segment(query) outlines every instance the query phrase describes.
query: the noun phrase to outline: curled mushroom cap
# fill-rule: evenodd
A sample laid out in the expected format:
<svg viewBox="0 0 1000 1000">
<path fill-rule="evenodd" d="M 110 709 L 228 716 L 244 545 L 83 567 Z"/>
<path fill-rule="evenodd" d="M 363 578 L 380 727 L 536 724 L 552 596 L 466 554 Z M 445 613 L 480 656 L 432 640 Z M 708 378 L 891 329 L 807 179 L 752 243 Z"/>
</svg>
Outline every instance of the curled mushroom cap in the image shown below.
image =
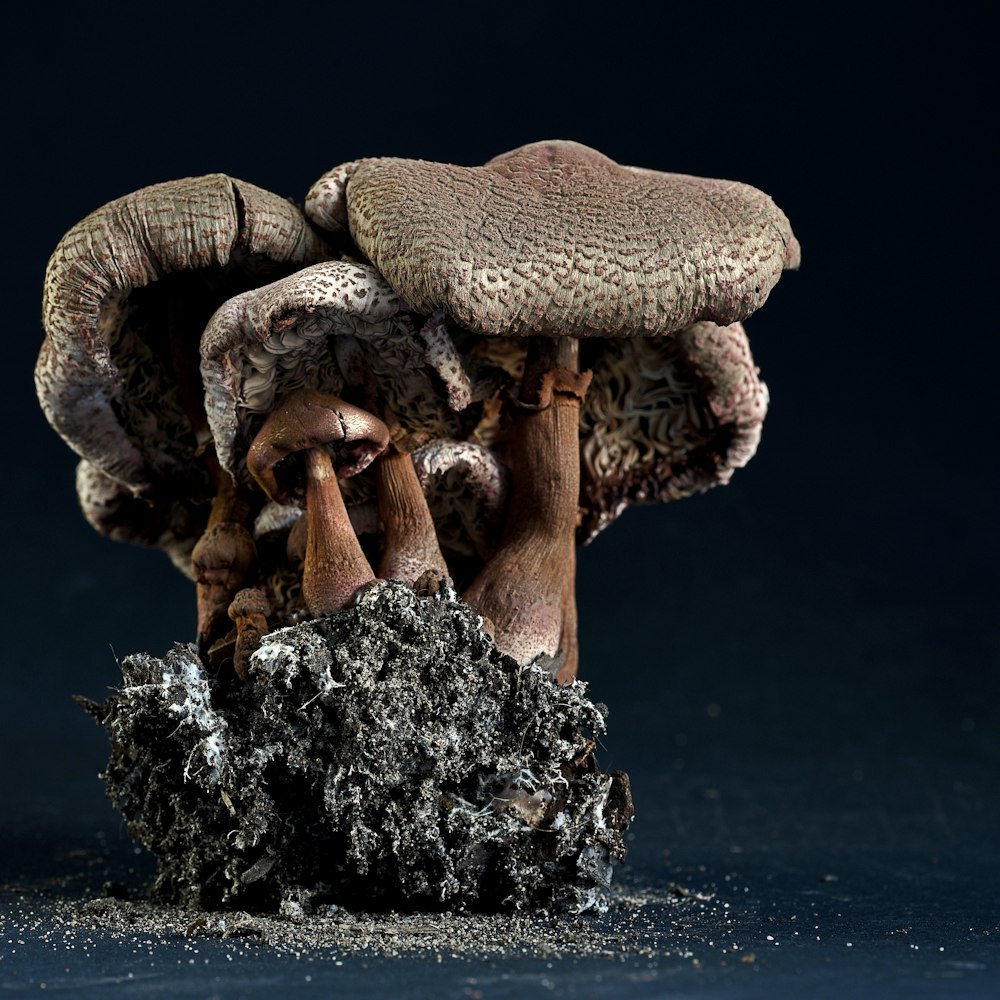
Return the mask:
<svg viewBox="0 0 1000 1000">
<path fill-rule="evenodd" d="M 612 522 L 628 505 L 671 501 L 727 483 L 736 469 L 745 465 L 755 454 L 768 404 L 767 388 L 759 377 L 742 324 L 722 326 L 702 321 L 668 338 L 636 338 L 607 342 L 593 362 L 593 378 L 581 412 L 581 452 L 582 464 L 580 540 L 587 541 Z"/>
<path fill-rule="evenodd" d="M 291 276 L 237 296 L 223 304 L 208 323 L 201 341 L 201 368 L 208 419 L 222 467 L 235 475 L 241 453 L 277 398 L 302 387 L 338 394 L 345 385 L 359 387 L 363 395 L 377 396 L 416 444 L 449 429 L 449 413 L 467 406 L 471 390 L 457 352 L 441 320 L 416 325 L 402 300 L 371 266 L 331 260 L 308 267 Z"/>
<path fill-rule="evenodd" d="M 196 346 L 208 317 L 228 296 L 327 256 L 322 243 L 294 204 L 245 182 L 218 174 L 154 185 L 114 201 L 88 216 L 65 235 L 52 256 L 46 274 L 42 316 L 46 337 L 36 367 L 36 385 L 42 407 L 51 424 L 77 453 L 135 494 L 151 495 L 155 484 L 189 485 L 201 405 Z"/>
<path fill-rule="evenodd" d="M 386 449 L 389 441 L 389 429 L 378 418 L 331 395 L 303 389 L 292 394 L 269 416 L 252 444 L 247 460 L 248 469 L 271 499 L 280 502 L 289 492 L 277 484 L 277 465 L 296 452 L 303 458 L 306 502 L 306 533 L 302 588 L 306 605 L 315 616 L 343 609 L 360 587 L 374 579 L 348 517 L 337 479 L 361 471 Z M 325 446 L 334 445 L 333 461 Z"/>
<path fill-rule="evenodd" d="M 315 184 L 306 200 L 306 212 L 319 225 L 333 231 L 347 226 L 356 244 L 414 310 L 427 313 L 440 308 L 468 329 L 489 334 L 527 335 L 541 331 L 581 337 L 669 333 L 705 319 L 725 325 L 745 318 L 762 304 L 784 269 L 798 266 L 799 248 L 786 218 L 769 197 L 749 185 L 620 166 L 599 152 L 571 141 L 547 141 L 520 147 L 477 168 L 391 158 L 362 159 L 333 169 Z"/>
<path fill-rule="evenodd" d="M 291 493 L 288 487 L 279 486 L 275 466 L 290 455 L 331 445 L 335 446 L 334 465 L 337 477 L 346 478 L 364 470 L 388 445 L 389 433 L 385 424 L 374 416 L 337 398 L 311 390 L 300 390 L 273 411 L 251 447 L 247 459 L 248 468 L 261 487 L 272 501 L 283 503 Z"/>
</svg>

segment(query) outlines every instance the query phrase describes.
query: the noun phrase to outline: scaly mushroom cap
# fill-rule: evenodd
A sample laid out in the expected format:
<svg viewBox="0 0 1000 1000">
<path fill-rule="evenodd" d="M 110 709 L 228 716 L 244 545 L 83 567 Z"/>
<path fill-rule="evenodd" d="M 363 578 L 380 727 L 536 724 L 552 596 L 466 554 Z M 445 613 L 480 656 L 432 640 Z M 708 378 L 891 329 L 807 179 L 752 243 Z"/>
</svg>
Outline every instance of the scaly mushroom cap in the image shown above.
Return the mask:
<svg viewBox="0 0 1000 1000">
<path fill-rule="evenodd" d="M 197 344 L 205 323 L 216 307 L 231 295 L 327 256 L 322 242 L 292 203 L 250 184 L 219 174 L 156 184 L 109 203 L 73 227 L 60 242 L 47 267 L 42 318 L 47 335 L 36 366 L 36 388 L 48 421 L 77 453 L 137 495 L 151 496 L 158 485 L 183 495 L 193 476 L 191 456 L 197 444 L 191 414 L 201 403 L 184 397 L 197 385 Z M 148 285 L 163 293 L 152 298 Z"/>
<path fill-rule="evenodd" d="M 705 319 L 724 325 L 743 319 L 762 305 L 783 269 L 797 267 L 800 250 L 786 218 L 769 197 L 749 185 L 620 166 L 599 152 L 570 141 L 533 143 L 495 158 L 480 168 L 391 158 L 362 159 L 333 169 L 315 184 L 306 199 L 306 212 L 318 226 L 334 231 L 347 227 L 355 242 L 412 309 L 426 314 L 441 308 L 463 326 L 478 333 L 516 335 L 547 333 L 580 337 L 667 334 Z"/>
<path fill-rule="evenodd" d="M 610 523 L 630 504 L 673 501 L 728 482 L 734 470 L 745 465 L 756 451 L 768 402 L 767 387 L 761 382 L 741 323 L 722 326 L 702 321 L 668 338 L 636 338 L 607 342 L 593 364 L 593 378 L 581 411 L 581 502 L 583 513 L 579 539 L 586 542 Z"/>
<path fill-rule="evenodd" d="M 415 444 L 450 431 L 450 414 L 469 404 L 470 384 L 444 324 L 440 320 L 416 327 L 403 302 L 371 266 L 342 261 L 318 263 L 284 279 L 235 297 L 222 305 L 207 324 L 201 345 L 205 406 L 221 466 L 236 475 L 240 458 L 276 399 L 302 386 L 337 395 L 346 384 L 356 386 L 371 382 L 371 390 L 379 395 Z"/>
</svg>

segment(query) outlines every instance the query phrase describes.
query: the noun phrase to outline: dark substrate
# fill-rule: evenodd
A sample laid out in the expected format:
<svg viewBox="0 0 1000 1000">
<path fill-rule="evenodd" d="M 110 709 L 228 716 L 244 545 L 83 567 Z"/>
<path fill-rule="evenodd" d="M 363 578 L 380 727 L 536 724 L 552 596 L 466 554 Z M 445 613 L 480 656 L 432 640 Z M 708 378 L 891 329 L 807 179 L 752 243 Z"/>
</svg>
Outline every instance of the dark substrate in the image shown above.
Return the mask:
<svg viewBox="0 0 1000 1000">
<path fill-rule="evenodd" d="M 625 855 L 623 834 L 633 812 L 625 774 L 599 772 L 594 757 L 595 740 L 604 730 L 604 709 L 587 700 L 585 684 L 559 686 L 538 666 L 521 667 L 496 649 L 473 612 L 448 589 L 426 599 L 401 584 L 378 582 L 360 594 L 355 607 L 335 615 L 270 633 L 252 658 L 248 685 L 219 683 L 190 646 L 178 645 L 161 660 L 141 653 L 123 661 L 124 687 L 101 706 L 90 705 L 110 736 L 112 751 L 105 777 L 109 796 L 126 817 L 132 835 L 157 856 L 160 870 L 151 894 L 160 900 L 198 907 L 322 914 L 337 908 L 412 908 L 491 911 L 536 908 L 581 910 L 601 906 L 613 862 Z"/>
</svg>

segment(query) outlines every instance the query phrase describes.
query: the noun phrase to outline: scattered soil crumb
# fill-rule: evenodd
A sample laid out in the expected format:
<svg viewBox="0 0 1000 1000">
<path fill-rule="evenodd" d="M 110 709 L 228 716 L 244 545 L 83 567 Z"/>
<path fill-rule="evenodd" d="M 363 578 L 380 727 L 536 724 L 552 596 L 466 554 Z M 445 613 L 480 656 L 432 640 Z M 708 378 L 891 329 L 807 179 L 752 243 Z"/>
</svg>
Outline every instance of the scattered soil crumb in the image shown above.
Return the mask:
<svg viewBox="0 0 1000 1000">
<path fill-rule="evenodd" d="M 463 959 L 517 956 L 548 959 L 601 958 L 622 961 L 634 958 L 689 957 L 684 929 L 690 920 L 693 903 L 668 892 L 629 892 L 616 887 L 608 892 L 604 912 L 578 915 L 531 912 L 489 914 L 445 912 L 429 913 L 366 913 L 341 910 L 303 917 L 233 911 L 195 911 L 148 901 L 133 901 L 107 897 L 84 902 L 24 899 L 10 916 L 8 932 L 36 934 L 41 930 L 67 948 L 76 940 L 133 943 L 140 940 L 150 947 L 190 946 L 213 939 L 229 949 L 266 948 L 277 953 L 324 959 L 355 957 L 445 956 Z"/>
</svg>

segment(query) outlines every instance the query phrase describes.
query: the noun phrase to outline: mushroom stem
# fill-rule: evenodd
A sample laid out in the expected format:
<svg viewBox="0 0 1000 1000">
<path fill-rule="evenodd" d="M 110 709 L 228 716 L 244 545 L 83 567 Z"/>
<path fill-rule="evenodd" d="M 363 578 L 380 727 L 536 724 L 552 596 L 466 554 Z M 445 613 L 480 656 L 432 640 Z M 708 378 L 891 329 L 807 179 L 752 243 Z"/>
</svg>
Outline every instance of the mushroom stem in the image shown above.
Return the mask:
<svg viewBox="0 0 1000 1000">
<path fill-rule="evenodd" d="M 307 538 L 302 591 L 307 608 L 316 617 L 344 609 L 359 588 L 375 579 L 351 524 L 329 453 L 322 446 L 308 449 L 305 456 L 307 481 L 306 496 Z"/>
<path fill-rule="evenodd" d="M 205 459 L 216 490 L 206 529 L 192 551 L 191 559 L 196 581 L 197 637 L 199 647 L 205 654 L 215 641 L 227 634 L 231 626 L 228 609 L 233 597 L 249 580 L 256 567 L 256 548 L 245 522 L 249 519 L 250 505 L 244 490 L 233 483 L 232 479 L 221 469 L 213 454 L 206 454 Z"/>
<path fill-rule="evenodd" d="M 569 666 L 566 657 L 575 656 L 575 609 L 572 592 L 580 476 L 579 443 L 579 410 L 590 376 L 578 374 L 578 351 L 575 339 L 536 338 L 530 343 L 512 440 L 513 479 L 509 511 L 499 551 L 485 566 L 464 596 L 467 603 L 494 623 L 496 644 L 524 665 L 540 656 L 564 658 L 562 666 Z"/>
<path fill-rule="evenodd" d="M 302 453 L 306 470 L 306 543 L 302 592 L 308 610 L 317 617 L 343 609 L 359 587 L 375 579 L 349 518 L 337 478 L 352 475 L 366 468 L 386 447 L 390 436 L 386 425 L 371 414 L 330 395 L 303 388 L 291 394 L 270 415 L 255 438 L 247 455 L 247 468 L 271 500 L 282 501 L 287 494 L 278 486 L 276 466 L 294 452 Z M 337 472 L 325 444 L 337 446 Z"/>
<path fill-rule="evenodd" d="M 410 454 L 399 451 L 392 445 L 377 462 L 377 489 L 379 518 L 383 526 L 384 536 L 383 550 L 378 572 L 379 578 L 399 580 L 412 586 L 422 577 L 429 583 L 428 574 L 440 581 L 448 577 L 448 570 L 439 546 L 433 521 Z"/>
<path fill-rule="evenodd" d="M 228 609 L 228 615 L 235 624 L 237 632 L 233 660 L 234 669 L 238 677 L 243 683 L 247 683 L 250 658 L 259 646 L 261 638 L 268 632 L 267 618 L 271 610 L 270 605 L 264 592 L 254 587 L 238 591 Z"/>
</svg>

